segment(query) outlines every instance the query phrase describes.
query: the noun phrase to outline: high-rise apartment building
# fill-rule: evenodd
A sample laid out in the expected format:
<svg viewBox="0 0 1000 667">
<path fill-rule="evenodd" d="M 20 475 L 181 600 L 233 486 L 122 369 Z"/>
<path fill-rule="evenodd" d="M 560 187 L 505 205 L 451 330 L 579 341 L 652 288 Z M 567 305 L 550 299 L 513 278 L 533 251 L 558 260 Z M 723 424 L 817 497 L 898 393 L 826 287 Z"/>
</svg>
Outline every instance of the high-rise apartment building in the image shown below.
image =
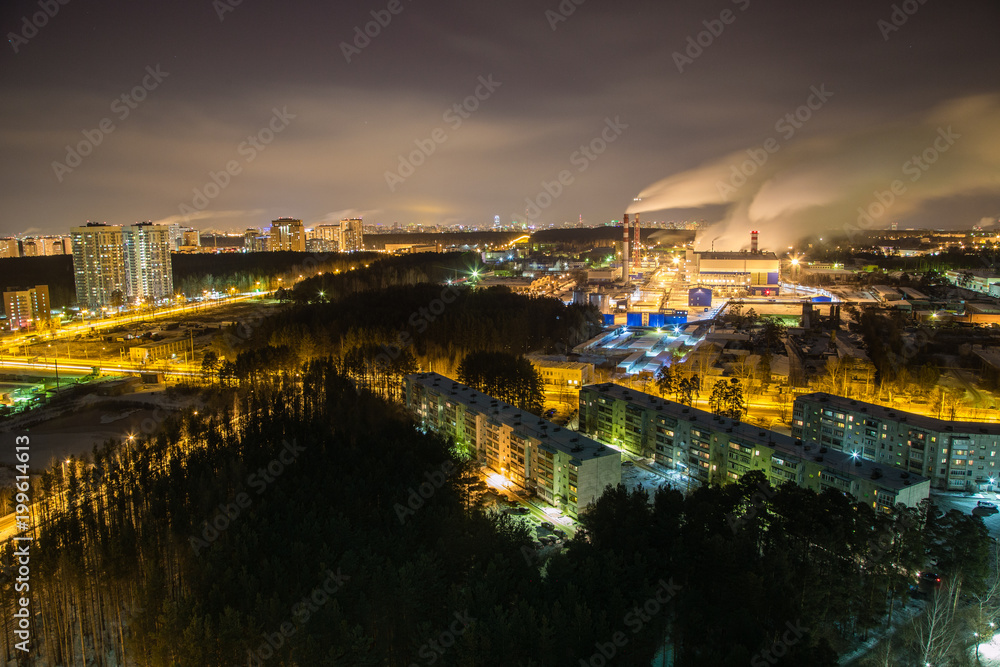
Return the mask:
<svg viewBox="0 0 1000 667">
<path fill-rule="evenodd" d="M 26 257 L 37 256 L 48 256 L 70 254 L 71 250 L 71 242 L 67 237 L 53 236 L 47 236 L 45 237 L 36 237 L 26 238 L 22 240 L 22 255 Z"/>
<path fill-rule="evenodd" d="M 304 252 L 306 248 L 306 232 L 302 220 L 282 217 L 273 221 L 269 231 L 268 246 L 268 251 L 293 251 Z"/>
<path fill-rule="evenodd" d="M 171 297 L 173 293 L 172 267 L 170 254 L 173 236 L 169 227 L 146 223 L 123 227 L 89 222 L 86 227 L 73 227 L 71 231 L 74 270 L 78 303 L 81 307 L 96 308 L 111 305 L 122 305 Z"/>
<path fill-rule="evenodd" d="M 268 245 L 269 237 L 263 233 L 260 229 L 252 228 L 247 228 L 244 233 L 244 249 L 248 252 L 262 252 L 267 251 Z"/>
<path fill-rule="evenodd" d="M 192 228 L 182 228 L 182 240 L 181 245 L 187 247 L 200 247 L 201 245 L 200 231 Z"/>
<path fill-rule="evenodd" d="M 339 252 L 359 252 L 364 250 L 363 227 L 363 221 L 359 218 L 353 218 L 351 219 L 345 219 L 340 221 L 340 227 L 338 245 Z"/>
<path fill-rule="evenodd" d="M 173 287 L 171 255 L 179 228 L 142 223 L 136 225 L 123 227 L 123 241 L 125 248 L 126 276 L 126 298 L 131 303 L 150 303 L 173 296 Z"/>
<path fill-rule="evenodd" d="M 327 252 L 338 252 L 340 247 L 341 226 L 338 222 L 337 224 L 324 224 L 315 226 L 312 231 L 312 237 L 317 242 L 318 249 Z"/>
<path fill-rule="evenodd" d="M 124 303 L 126 296 L 126 287 L 124 247 L 122 239 L 122 228 L 118 226 L 111 226 L 100 223 L 89 223 L 85 226 L 70 228 L 77 299 L 79 306 L 89 308 L 98 308 L 115 303 Z"/>
<path fill-rule="evenodd" d="M 3 294 L 3 300 L 8 326 L 11 331 L 17 331 L 25 329 L 42 328 L 48 326 L 51 321 L 51 309 L 48 286 L 43 284 L 29 288 L 8 288 Z"/>
<path fill-rule="evenodd" d="M 20 245 L 17 238 L 7 237 L 9 238 L 0 238 L 0 258 L 15 258 L 21 256 Z"/>
</svg>

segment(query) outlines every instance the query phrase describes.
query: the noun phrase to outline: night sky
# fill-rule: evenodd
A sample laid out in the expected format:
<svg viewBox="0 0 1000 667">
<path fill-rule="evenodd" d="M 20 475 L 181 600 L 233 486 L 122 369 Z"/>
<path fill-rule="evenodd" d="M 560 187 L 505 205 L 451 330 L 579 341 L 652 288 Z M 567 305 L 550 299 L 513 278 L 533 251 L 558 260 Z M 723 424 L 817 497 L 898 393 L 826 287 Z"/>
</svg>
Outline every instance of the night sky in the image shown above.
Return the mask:
<svg viewBox="0 0 1000 667">
<path fill-rule="evenodd" d="M 403 0 L 342 3 L 250 0 L 71 0 L 27 30 L 23 21 L 42 11 L 37 2 L 7 0 L 0 11 L 7 46 L 0 62 L 3 234 L 62 233 L 88 219 L 127 224 L 138 220 L 179 221 L 203 229 L 243 229 L 285 214 L 313 224 L 353 213 L 370 223 L 487 224 L 496 216 L 544 224 L 578 220 L 596 225 L 621 216 L 628 206 L 650 220 L 701 219 L 719 223 L 702 242 L 739 248 L 749 227 L 761 228 L 763 248 L 793 244 L 803 233 L 859 226 L 859 208 L 875 214 L 867 224 L 954 228 L 995 222 L 1000 212 L 1000 8 L 994 0 L 934 0 L 825 2 L 738 0 L 630 3 L 508 0 L 502 2 Z M 385 23 L 374 37 L 356 40 L 358 27 L 375 32 L 374 11 Z"/>
</svg>

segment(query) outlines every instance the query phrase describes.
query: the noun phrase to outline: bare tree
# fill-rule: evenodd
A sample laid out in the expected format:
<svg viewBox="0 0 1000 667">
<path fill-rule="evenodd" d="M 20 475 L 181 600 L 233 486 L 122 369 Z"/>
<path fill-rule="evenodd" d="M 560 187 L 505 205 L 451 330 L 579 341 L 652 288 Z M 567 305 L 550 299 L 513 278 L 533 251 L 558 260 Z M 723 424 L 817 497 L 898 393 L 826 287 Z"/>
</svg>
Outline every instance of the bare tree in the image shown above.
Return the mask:
<svg viewBox="0 0 1000 667">
<path fill-rule="evenodd" d="M 863 659 L 862 664 L 866 667 L 895 667 L 898 663 L 895 659 L 891 638 L 886 638 L 878 643 Z"/>
<path fill-rule="evenodd" d="M 991 545 L 991 556 L 989 573 L 982 591 L 969 594 L 972 600 L 969 610 L 969 622 L 975 639 L 977 663 L 979 656 L 979 644 L 990 642 L 1000 621 L 1000 546 L 994 541 Z"/>
<path fill-rule="evenodd" d="M 958 630 L 955 620 L 955 611 L 960 589 L 957 579 L 951 579 L 940 589 L 934 591 L 928 601 L 923 613 L 911 622 L 916 653 L 920 656 L 919 664 L 928 665 L 937 665 L 946 664 L 956 646 Z"/>
</svg>

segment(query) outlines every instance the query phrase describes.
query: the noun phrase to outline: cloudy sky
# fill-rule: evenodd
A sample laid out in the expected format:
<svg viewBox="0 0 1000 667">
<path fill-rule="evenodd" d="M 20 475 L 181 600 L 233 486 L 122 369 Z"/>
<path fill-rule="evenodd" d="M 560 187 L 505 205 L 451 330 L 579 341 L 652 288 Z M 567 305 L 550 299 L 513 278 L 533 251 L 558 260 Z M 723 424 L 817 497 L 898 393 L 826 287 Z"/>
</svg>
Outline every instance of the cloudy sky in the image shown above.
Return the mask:
<svg viewBox="0 0 1000 667">
<path fill-rule="evenodd" d="M 870 225 L 966 227 L 1000 216 L 1000 8 L 994 0 L 911 0 L 901 3 L 853 0 L 819 3 L 753 0 L 614 2 L 606 0 L 443 0 L 324 2 L 257 0 L 7 0 L 0 11 L 7 47 L 0 56 L 1 233 L 58 233 L 90 219 L 124 224 L 139 220 L 180 220 L 203 229 L 243 229 L 285 214 L 313 223 L 354 212 L 374 223 L 483 224 L 497 215 L 545 224 L 579 218 L 596 225 L 621 216 L 628 206 L 648 219 L 703 219 L 719 223 L 717 237 L 743 238 L 746 227 L 760 226 L 776 246 L 810 230 Z"/>
</svg>

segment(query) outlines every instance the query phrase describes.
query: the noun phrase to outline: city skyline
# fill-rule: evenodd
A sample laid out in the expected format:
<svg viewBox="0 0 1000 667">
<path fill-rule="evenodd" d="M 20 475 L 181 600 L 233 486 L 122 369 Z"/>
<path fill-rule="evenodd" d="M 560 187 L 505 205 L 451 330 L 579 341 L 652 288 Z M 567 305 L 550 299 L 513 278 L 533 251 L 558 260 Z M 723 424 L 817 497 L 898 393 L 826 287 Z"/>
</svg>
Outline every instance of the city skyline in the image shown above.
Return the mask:
<svg viewBox="0 0 1000 667">
<path fill-rule="evenodd" d="M 291 2 L 277 9 L 244 3 L 176 3 L 163 11 L 115 2 L 88 8 L 59 4 L 41 21 L 38 2 L 14 2 L 3 11 L 8 63 L 0 77 L 8 123 L 0 132 L 10 193 L 1 235 L 56 233 L 90 219 L 128 223 L 137 218 L 196 227 L 237 230 L 292 213 L 309 227 L 354 216 L 404 225 L 484 224 L 495 215 L 545 225 L 587 219 L 592 225 L 619 218 L 630 204 L 646 218 L 720 220 L 719 237 L 746 222 L 762 229 L 802 230 L 849 224 L 887 192 L 894 200 L 876 226 L 966 228 L 998 219 L 1000 196 L 988 176 L 995 167 L 997 93 L 985 73 L 1000 57 L 990 31 L 999 10 L 988 3 L 972 0 L 955 5 L 851 3 L 825 7 L 769 6 L 741 0 L 712 7 L 633 3 L 625 10 L 593 3 L 507 4 L 501 9 L 381 3 L 338 10 Z M 927 170 L 910 160 L 934 146 L 940 130 L 955 139 Z M 897 177 L 905 184 L 905 195 L 891 190 Z"/>
</svg>

